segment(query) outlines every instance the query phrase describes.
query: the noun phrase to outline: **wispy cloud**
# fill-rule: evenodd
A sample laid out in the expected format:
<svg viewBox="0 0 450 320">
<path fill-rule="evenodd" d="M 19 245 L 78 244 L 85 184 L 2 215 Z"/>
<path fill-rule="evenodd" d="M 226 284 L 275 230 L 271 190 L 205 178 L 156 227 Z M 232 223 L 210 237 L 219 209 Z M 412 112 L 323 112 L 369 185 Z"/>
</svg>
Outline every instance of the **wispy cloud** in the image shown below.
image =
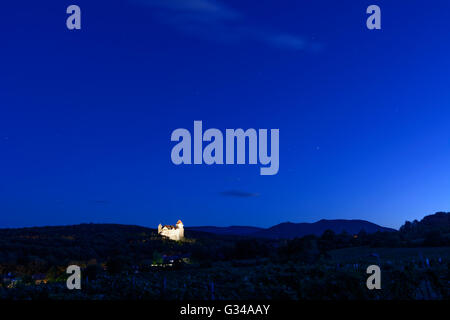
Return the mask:
<svg viewBox="0 0 450 320">
<path fill-rule="evenodd" d="M 197 16 L 195 17 L 200 18 L 200 15 L 207 15 L 211 18 L 219 19 L 234 19 L 239 18 L 239 14 L 233 10 L 227 8 L 223 5 L 213 0 L 138 0 L 143 4 L 153 7 L 161 9 L 168 9 L 177 12 L 187 14 L 195 14 L 191 17 Z"/>
<path fill-rule="evenodd" d="M 235 190 L 228 190 L 230 191 L 226 191 L 219 193 L 224 196 L 235 197 L 244 198 L 253 197 L 257 197 L 260 195 L 257 193 L 252 193 L 243 191 Z"/>
<path fill-rule="evenodd" d="M 216 0 L 135 0 L 141 4 L 150 7 L 154 9 L 155 16 L 162 23 L 167 24 L 181 32 L 187 33 L 193 36 L 204 38 L 212 41 L 229 43 L 253 40 L 275 48 L 295 50 L 306 50 L 315 45 L 301 36 L 272 30 L 268 30 L 256 25 L 248 24 L 243 14 L 234 9 L 228 7 Z"/>
<path fill-rule="evenodd" d="M 274 34 L 274 35 L 266 37 L 267 42 L 275 46 L 282 47 L 288 47 L 293 49 L 300 50 L 305 49 L 306 45 L 307 45 L 306 41 L 296 36 L 294 36 L 287 34 Z"/>
</svg>

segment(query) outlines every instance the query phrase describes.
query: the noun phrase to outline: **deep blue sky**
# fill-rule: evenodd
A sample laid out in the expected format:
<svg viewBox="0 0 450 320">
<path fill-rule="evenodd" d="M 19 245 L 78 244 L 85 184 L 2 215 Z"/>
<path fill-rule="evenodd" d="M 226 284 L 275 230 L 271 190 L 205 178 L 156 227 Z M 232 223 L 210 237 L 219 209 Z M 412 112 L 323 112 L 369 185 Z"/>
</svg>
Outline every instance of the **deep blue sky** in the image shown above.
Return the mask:
<svg viewBox="0 0 450 320">
<path fill-rule="evenodd" d="M 267 227 L 285 221 L 310 222 L 325 218 L 365 219 L 386 226 L 398 228 L 405 220 L 419 219 L 427 214 L 450 209 L 450 1 L 319 1 L 229 1 L 197 0 L 47 1 L 2 1 L 0 19 L 0 227 L 71 224 L 90 222 L 134 224 L 155 227 L 158 223 L 173 224 L 180 218 L 187 225 L 250 225 Z M 192 130 L 194 120 L 202 120 L 205 128 L 280 128 L 280 170 L 277 176 L 259 176 L 259 165 L 231 166 L 175 166 L 170 162 L 171 132 L 180 127 Z M 66 29 L 66 6 L 77 3 L 82 9 L 82 30 L 73 32 Z M 366 7 L 377 3 L 382 9 L 382 30 L 370 31 L 365 28 Z"/>
</svg>

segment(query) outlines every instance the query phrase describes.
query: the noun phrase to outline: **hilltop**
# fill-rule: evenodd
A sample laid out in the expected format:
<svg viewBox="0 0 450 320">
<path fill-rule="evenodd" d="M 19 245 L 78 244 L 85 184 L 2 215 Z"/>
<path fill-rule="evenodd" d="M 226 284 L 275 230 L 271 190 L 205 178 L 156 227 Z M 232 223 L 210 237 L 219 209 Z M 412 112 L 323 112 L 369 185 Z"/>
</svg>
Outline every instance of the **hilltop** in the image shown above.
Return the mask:
<svg viewBox="0 0 450 320">
<path fill-rule="evenodd" d="M 370 222 L 362 220 L 346 220 L 344 219 L 328 220 L 323 219 L 313 223 L 295 223 L 289 222 L 281 223 L 266 229 L 262 228 L 243 226 L 217 227 L 213 227 L 209 226 L 205 227 L 195 227 L 187 228 L 190 230 L 206 232 L 222 235 L 234 235 L 247 236 L 259 238 L 276 239 L 291 239 L 308 235 L 314 235 L 319 236 L 323 234 L 326 230 L 330 230 L 336 233 L 346 232 L 350 234 L 357 234 L 363 230 L 367 233 L 384 232 L 392 232 L 397 230 L 380 226 Z"/>
</svg>

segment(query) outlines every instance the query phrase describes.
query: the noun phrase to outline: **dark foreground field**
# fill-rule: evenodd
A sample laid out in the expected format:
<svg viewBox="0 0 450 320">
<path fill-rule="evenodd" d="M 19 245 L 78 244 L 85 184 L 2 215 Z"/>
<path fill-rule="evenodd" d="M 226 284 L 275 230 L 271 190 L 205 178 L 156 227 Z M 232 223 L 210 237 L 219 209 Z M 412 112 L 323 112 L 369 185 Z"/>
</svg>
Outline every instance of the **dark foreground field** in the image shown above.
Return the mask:
<svg viewBox="0 0 450 320">
<path fill-rule="evenodd" d="M 449 256 L 450 248 L 425 248 L 420 250 L 409 248 L 379 248 L 375 250 L 368 248 L 358 248 L 342 249 L 330 252 L 331 257 L 312 264 L 290 261 L 282 263 L 273 262 L 267 259 L 240 260 L 214 263 L 210 266 L 187 267 L 180 269 L 160 269 L 146 272 L 132 273 L 126 271 L 115 274 L 100 271 L 93 280 L 83 281 L 82 290 L 68 291 L 62 279 L 39 285 L 21 284 L 14 288 L 0 290 L 3 298 L 22 299 L 162 299 L 176 300 L 243 299 L 417 299 L 449 299 Z M 369 291 L 366 287 L 366 269 L 369 264 L 378 263 L 378 257 L 372 255 L 379 255 L 382 278 L 382 289 Z"/>
<path fill-rule="evenodd" d="M 0 299 L 102 299 L 203 300 L 277 299 L 337 300 L 352 299 L 377 300 L 402 300 L 407 299 L 450 300 L 450 247 L 448 227 L 443 219 L 448 219 L 449 214 L 437 214 L 412 223 L 406 223 L 400 231 L 350 234 L 326 231 L 320 236 L 311 235 L 293 239 L 272 239 L 219 235 L 188 231 L 184 241 L 177 242 L 159 237 L 155 230 L 136 226 L 104 225 L 86 224 L 77 226 L 0 230 Z M 80 266 L 82 270 L 82 290 L 68 290 L 66 284 L 66 267 L 73 264 Z M 367 290 L 367 267 L 374 264 L 381 267 L 381 290 Z"/>
</svg>

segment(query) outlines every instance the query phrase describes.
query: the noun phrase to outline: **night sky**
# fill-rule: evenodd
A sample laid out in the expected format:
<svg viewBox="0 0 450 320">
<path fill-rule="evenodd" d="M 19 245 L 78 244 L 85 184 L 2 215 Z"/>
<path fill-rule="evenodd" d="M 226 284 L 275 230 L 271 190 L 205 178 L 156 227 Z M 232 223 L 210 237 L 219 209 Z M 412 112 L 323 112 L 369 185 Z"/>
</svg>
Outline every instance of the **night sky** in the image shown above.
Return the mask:
<svg viewBox="0 0 450 320">
<path fill-rule="evenodd" d="M 0 227 L 12 227 L 90 223 L 120 223 L 156 227 L 158 223 L 173 224 L 180 218 L 187 227 L 197 225 L 249 225 L 267 227 L 282 222 L 311 222 L 323 219 L 365 219 L 384 226 L 397 228 L 407 220 L 419 219 L 425 215 L 450 209 L 450 1 L 349 1 L 267 1 L 160 0 L 84 1 L 2 1 L 0 12 Z M 280 129 L 280 166 L 278 175 L 264 177 L 259 174 L 260 165 L 174 165 L 171 161 L 171 132 L 179 127 L 193 131 L 193 120 L 202 120 L 204 128 Z M 66 7 L 72 4 L 80 5 L 82 13 L 82 29 L 70 31 L 66 27 Z M 382 30 L 366 29 L 366 7 L 372 4 L 380 5 L 382 15 Z"/>
</svg>

